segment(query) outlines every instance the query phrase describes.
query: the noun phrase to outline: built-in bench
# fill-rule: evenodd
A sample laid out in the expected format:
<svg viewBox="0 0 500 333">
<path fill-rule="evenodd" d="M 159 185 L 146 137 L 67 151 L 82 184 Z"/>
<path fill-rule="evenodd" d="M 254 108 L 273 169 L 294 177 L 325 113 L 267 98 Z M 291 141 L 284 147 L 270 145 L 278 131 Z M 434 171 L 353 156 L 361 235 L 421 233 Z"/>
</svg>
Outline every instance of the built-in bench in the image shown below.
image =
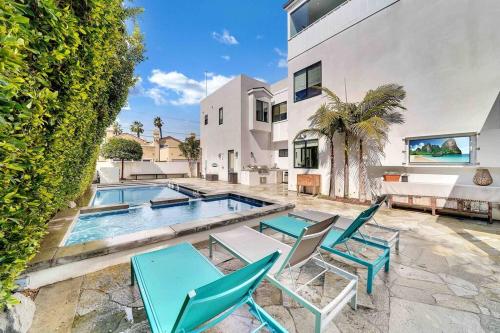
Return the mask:
<svg viewBox="0 0 500 333">
<path fill-rule="evenodd" d="M 161 175 L 163 179 L 174 178 L 186 178 L 188 174 L 184 173 L 138 173 L 136 174 L 130 174 L 130 177 L 134 177 L 136 181 L 137 179 L 138 181 L 138 177 L 144 176 L 153 177 L 158 180 Z"/>
</svg>

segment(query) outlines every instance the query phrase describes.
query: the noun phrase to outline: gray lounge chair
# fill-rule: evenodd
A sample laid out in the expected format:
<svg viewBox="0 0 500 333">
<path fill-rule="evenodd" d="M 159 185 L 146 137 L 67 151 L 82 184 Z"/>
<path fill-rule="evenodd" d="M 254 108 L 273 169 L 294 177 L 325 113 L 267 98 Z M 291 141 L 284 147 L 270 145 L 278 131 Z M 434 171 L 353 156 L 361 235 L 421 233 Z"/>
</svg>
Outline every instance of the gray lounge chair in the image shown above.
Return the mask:
<svg viewBox="0 0 500 333">
<path fill-rule="evenodd" d="M 211 257 L 213 245 L 218 244 L 235 256 L 247 264 L 252 263 L 277 250 L 283 253 L 267 274 L 266 279 L 314 314 L 315 318 L 315 332 L 321 332 L 326 326 L 343 308 L 347 304 L 356 309 L 357 288 L 358 280 L 357 276 L 349 273 L 324 261 L 319 251 L 319 247 L 338 218 L 337 216 L 304 228 L 293 246 L 288 245 L 246 226 L 239 227 L 228 231 L 209 235 L 209 248 Z M 327 272 L 329 272 L 348 280 L 347 286 L 328 304 L 322 308 L 313 304 L 299 294 L 300 290 Z M 322 272 L 301 286 L 297 288 L 292 271 L 312 260 L 319 267 L 323 268 Z M 280 280 L 280 275 L 286 271 L 290 274 L 291 286 L 285 281 Z"/>
<path fill-rule="evenodd" d="M 380 225 L 372 216 L 372 223 L 368 222 L 366 224 L 374 228 L 381 230 L 388 234 L 388 237 L 382 237 L 378 235 L 373 235 L 366 233 L 362 233 L 363 238 L 390 247 L 394 246 L 396 253 L 399 253 L 400 231 L 397 229 Z M 300 210 L 291 212 L 288 215 L 290 216 L 317 223 L 337 215 L 314 210 Z M 333 227 L 334 229 L 341 230 L 346 230 L 356 220 L 351 218 L 340 216 L 338 220 Z M 371 206 L 377 206 L 377 211 L 383 203 L 387 201 L 387 196 L 384 195 L 377 198 L 377 200 Z"/>
</svg>

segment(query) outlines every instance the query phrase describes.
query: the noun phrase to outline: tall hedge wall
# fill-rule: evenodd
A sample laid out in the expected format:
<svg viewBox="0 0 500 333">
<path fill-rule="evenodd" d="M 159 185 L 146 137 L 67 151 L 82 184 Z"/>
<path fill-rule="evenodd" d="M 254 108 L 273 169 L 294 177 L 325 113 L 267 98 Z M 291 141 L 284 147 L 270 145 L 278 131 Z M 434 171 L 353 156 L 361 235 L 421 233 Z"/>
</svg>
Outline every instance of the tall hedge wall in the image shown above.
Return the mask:
<svg viewBox="0 0 500 333">
<path fill-rule="evenodd" d="M 105 128 L 111 124 L 126 101 L 128 90 L 134 83 L 134 66 L 143 59 L 142 39 L 137 28 L 128 35 L 125 21 L 138 10 L 124 8 L 121 0 L 0 0 L 0 308 L 14 301 L 11 294 L 15 287 L 15 280 L 35 254 L 46 229 L 47 221 L 60 209 L 79 196 L 88 188 L 93 175 L 99 146 L 105 133 Z"/>
</svg>

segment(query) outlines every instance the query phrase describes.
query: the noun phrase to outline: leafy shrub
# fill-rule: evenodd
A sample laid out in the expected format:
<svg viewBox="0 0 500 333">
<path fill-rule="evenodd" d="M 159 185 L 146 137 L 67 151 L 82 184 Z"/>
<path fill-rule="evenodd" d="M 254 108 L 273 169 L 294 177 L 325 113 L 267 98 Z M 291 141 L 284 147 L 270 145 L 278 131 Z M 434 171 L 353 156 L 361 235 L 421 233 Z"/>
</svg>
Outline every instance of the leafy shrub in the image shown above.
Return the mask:
<svg viewBox="0 0 500 333">
<path fill-rule="evenodd" d="M 142 38 L 137 28 L 129 35 L 124 22 L 138 11 L 124 7 L 121 0 L 89 0 L 83 1 L 61 0 L 2 0 L 0 4 L 0 290 L 0 308 L 15 301 L 10 294 L 15 288 L 15 280 L 35 254 L 45 233 L 47 221 L 69 201 L 78 197 L 88 188 L 93 175 L 99 146 L 105 133 L 105 128 L 111 124 L 126 101 L 128 90 L 135 82 L 133 74 L 135 65 L 143 59 Z"/>
</svg>

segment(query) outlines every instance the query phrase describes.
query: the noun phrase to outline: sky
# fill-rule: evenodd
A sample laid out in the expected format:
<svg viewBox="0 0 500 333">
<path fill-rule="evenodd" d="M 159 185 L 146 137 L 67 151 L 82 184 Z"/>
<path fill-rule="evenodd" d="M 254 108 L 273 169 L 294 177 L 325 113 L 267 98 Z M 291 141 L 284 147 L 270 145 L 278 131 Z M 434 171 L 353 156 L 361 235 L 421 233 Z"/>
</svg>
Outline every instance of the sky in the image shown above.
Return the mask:
<svg viewBox="0 0 500 333">
<path fill-rule="evenodd" d="M 127 105 L 120 112 L 117 119 L 125 132 L 129 132 L 131 123 L 136 120 L 142 122 L 145 130 L 144 137 L 152 141 L 153 121 L 154 116 L 160 116 L 165 124 L 162 129 L 163 136 L 171 135 L 181 139 L 193 132 L 199 135 L 199 102 L 205 95 L 206 86 L 209 94 L 237 75 L 243 74 L 272 83 L 287 76 L 286 59 L 286 16 L 282 6 L 285 0 L 198 0 L 194 1 L 178 0 L 159 1 L 155 0 L 135 0 L 131 5 L 144 8 L 144 12 L 138 17 L 138 23 L 145 39 L 146 60 L 136 67 L 137 85 L 130 91 Z"/>
</svg>

